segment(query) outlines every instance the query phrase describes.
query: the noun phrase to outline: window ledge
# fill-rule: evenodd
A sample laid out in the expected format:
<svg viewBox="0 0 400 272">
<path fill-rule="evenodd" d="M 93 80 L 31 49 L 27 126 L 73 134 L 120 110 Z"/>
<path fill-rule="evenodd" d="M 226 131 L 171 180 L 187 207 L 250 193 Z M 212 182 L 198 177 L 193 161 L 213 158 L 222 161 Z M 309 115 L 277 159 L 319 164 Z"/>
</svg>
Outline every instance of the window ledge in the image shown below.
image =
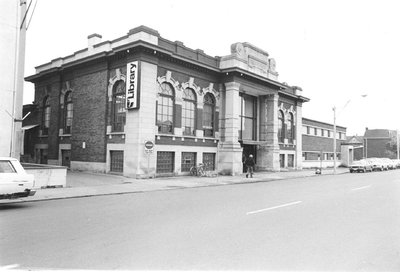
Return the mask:
<svg viewBox="0 0 400 272">
<path fill-rule="evenodd" d="M 73 135 L 71 134 L 60 134 L 59 137 L 70 137 Z"/>
<path fill-rule="evenodd" d="M 167 137 L 184 138 L 188 138 L 201 140 L 205 139 L 206 140 L 218 140 L 218 138 L 212 137 L 200 137 L 188 135 L 182 135 L 166 134 L 157 134 L 154 136 L 158 137 L 162 137 L 160 136 Z"/>
<path fill-rule="evenodd" d="M 123 135 L 126 133 L 124 132 L 108 132 L 107 135 Z"/>
</svg>

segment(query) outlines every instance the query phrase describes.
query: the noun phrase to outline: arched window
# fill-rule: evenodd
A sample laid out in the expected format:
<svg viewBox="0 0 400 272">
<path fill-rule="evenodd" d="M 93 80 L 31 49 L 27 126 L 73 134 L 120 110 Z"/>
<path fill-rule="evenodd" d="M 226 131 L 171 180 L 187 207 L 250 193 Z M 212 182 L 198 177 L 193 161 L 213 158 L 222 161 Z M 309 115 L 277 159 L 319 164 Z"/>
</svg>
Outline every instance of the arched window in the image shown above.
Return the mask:
<svg viewBox="0 0 400 272">
<path fill-rule="evenodd" d="M 112 105 L 112 131 L 117 132 L 123 132 L 126 119 L 126 112 L 125 101 L 126 103 L 125 94 L 126 96 L 125 89 L 125 82 L 122 80 L 118 80 L 115 84 L 113 88 Z"/>
<path fill-rule="evenodd" d="M 182 124 L 184 128 L 183 134 L 186 135 L 195 135 L 196 105 L 196 98 L 195 94 L 193 90 L 189 88 L 186 88 L 183 92 L 183 98 L 182 119 Z"/>
<path fill-rule="evenodd" d="M 42 134 L 44 135 L 48 135 L 50 122 L 50 115 L 51 111 L 50 104 L 50 100 L 49 96 L 46 96 L 43 101 L 42 114 Z"/>
<path fill-rule="evenodd" d="M 72 92 L 70 91 L 66 93 L 64 99 L 64 134 L 71 134 L 72 123 L 73 117 L 73 109 L 72 96 Z"/>
<path fill-rule="evenodd" d="M 294 118 L 293 113 L 289 113 L 288 120 L 287 133 L 288 141 L 289 143 L 293 143 L 294 135 Z"/>
<path fill-rule="evenodd" d="M 284 130 L 285 127 L 284 122 L 284 116 L 283 111 L 279 110 L 278 113 L 278 141 L 282 143 L 284 142 L 285 135 Z"/>
<path fill-rule="evenodd" d="M 207 137 L 213 137 L 214 135 L 214 129 L 215 123 L 214 125 L 215 107 L 215 100 L 213 96 L 209 93 L 208 93 L 204 96 L 203 117 L 203 126 L 204 136 Z"/>
<path fill-rule="evenodd" d="M 174 93 L 173 88 L 170 84 L 166 83 L 161 83 L 160 88 L 159 94 L 159 98 L 157 102 L 157 113 L 156 124 L 158 127 L 158 132 L 172 134 L 173 132 L 173 127 L 174 105 Z"/>
</svg>

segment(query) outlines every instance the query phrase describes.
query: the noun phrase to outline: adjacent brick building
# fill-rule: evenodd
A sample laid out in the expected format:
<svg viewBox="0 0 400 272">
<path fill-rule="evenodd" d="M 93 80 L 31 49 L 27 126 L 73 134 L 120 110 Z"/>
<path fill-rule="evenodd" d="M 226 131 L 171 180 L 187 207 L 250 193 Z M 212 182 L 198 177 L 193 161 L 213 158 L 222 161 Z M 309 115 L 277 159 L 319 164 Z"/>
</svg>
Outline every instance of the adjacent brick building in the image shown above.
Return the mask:
<svg viewBox="0 0 400 272">
<path fill-rule="evenodd" d="M 397 132 L 392 130 L 384 129 L 369 129 L 367 127 L 363 137 L 364 143 L 364 158 L 384 158 L 397 159 Z"/>
<path fill-rule="evenodd" d="M 212 57 L 202 51 L 188 48 L 180 41 L 173 42 L 161 37 L 158 32 L 145 26 L 130 29 L 127 35 L 112 41 L 102 41 L 99 34 L 88 35 L 88 47 L 69 56 L 55 59 L 48 63 L 36 67 L 36 73 L 25 79 L 35 84 L 35 103 L 39 113 L 37 134 L 31 142 L 34 152 L 33 157 L 37 162 L 68 166 L 72 169 L 102 172 L 113 172 L 137 178 L 158 175 L 174 175 L 187 174 L 191 166 L 203 162 L 209 170 L 233 176 L 242 172 L 242 156 L 255 155 L 258 169 L 278 171 L 282 168 L 302 169 L 302 104 L 310 100 L 303 96 L 301 88 L 279 82 L 275 60 L 269 57 L 268 53 L 248 43 L 232 43 L 230 55 L 222 57 Z M 145 142 L 152 142 L 147 146 L 151 151 L 146 151 Z"/>
<path fill-rule="evenodd" d="M 322 167 L 332 167 L 334 164 L 334 152 L 333 148 L 334 130 L 334 126 L 331 124 L 305 118 L 302 121 L 303 126 L 302 135 L 303 148 L 302 153 L 303 163 L 303 167 L 321 167 L 321 155 L 322 157 Z M 346 139 L 346 128 L 341 126 L 336 126 L 336 153 L 338 165 L 343 163 L 344 160 L 347 160 L 349 151 L 346 149 L 342 151 L 342 143 L 344 143 Z"/>
</svg>

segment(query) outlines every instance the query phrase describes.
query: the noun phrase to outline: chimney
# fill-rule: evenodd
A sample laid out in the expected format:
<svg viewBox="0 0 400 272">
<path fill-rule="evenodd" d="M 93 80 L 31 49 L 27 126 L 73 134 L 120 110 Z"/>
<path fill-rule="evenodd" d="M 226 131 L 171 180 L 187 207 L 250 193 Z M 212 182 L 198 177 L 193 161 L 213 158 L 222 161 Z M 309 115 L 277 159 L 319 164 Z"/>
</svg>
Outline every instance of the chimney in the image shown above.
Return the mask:
<svg viewBox="0 0 400 272">
<path fill-rule="evenodd" d="M 102 38 L 102 36 L 96 33 L 92 34 L 87 37 L 88 39 L 88 48 L 89 50 L 93 49 L 94 45 L 100 43 Z"/>
</svg>

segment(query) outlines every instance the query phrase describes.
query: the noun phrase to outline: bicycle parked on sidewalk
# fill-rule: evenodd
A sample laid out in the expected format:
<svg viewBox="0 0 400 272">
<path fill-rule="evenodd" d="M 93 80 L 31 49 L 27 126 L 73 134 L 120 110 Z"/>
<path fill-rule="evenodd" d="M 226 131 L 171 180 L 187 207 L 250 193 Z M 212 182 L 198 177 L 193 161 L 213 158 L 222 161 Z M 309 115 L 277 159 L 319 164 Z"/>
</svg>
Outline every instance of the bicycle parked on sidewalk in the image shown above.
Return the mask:
<svg viewBox="0 0 400 272">
<path fill-rule="evenodd" d="M 202 163 L 200 163 L 196 166 L 192 166 L 190 169 L 190 175 L 195 176 L 205 176 L 204 164 Z"/>
</svg>

